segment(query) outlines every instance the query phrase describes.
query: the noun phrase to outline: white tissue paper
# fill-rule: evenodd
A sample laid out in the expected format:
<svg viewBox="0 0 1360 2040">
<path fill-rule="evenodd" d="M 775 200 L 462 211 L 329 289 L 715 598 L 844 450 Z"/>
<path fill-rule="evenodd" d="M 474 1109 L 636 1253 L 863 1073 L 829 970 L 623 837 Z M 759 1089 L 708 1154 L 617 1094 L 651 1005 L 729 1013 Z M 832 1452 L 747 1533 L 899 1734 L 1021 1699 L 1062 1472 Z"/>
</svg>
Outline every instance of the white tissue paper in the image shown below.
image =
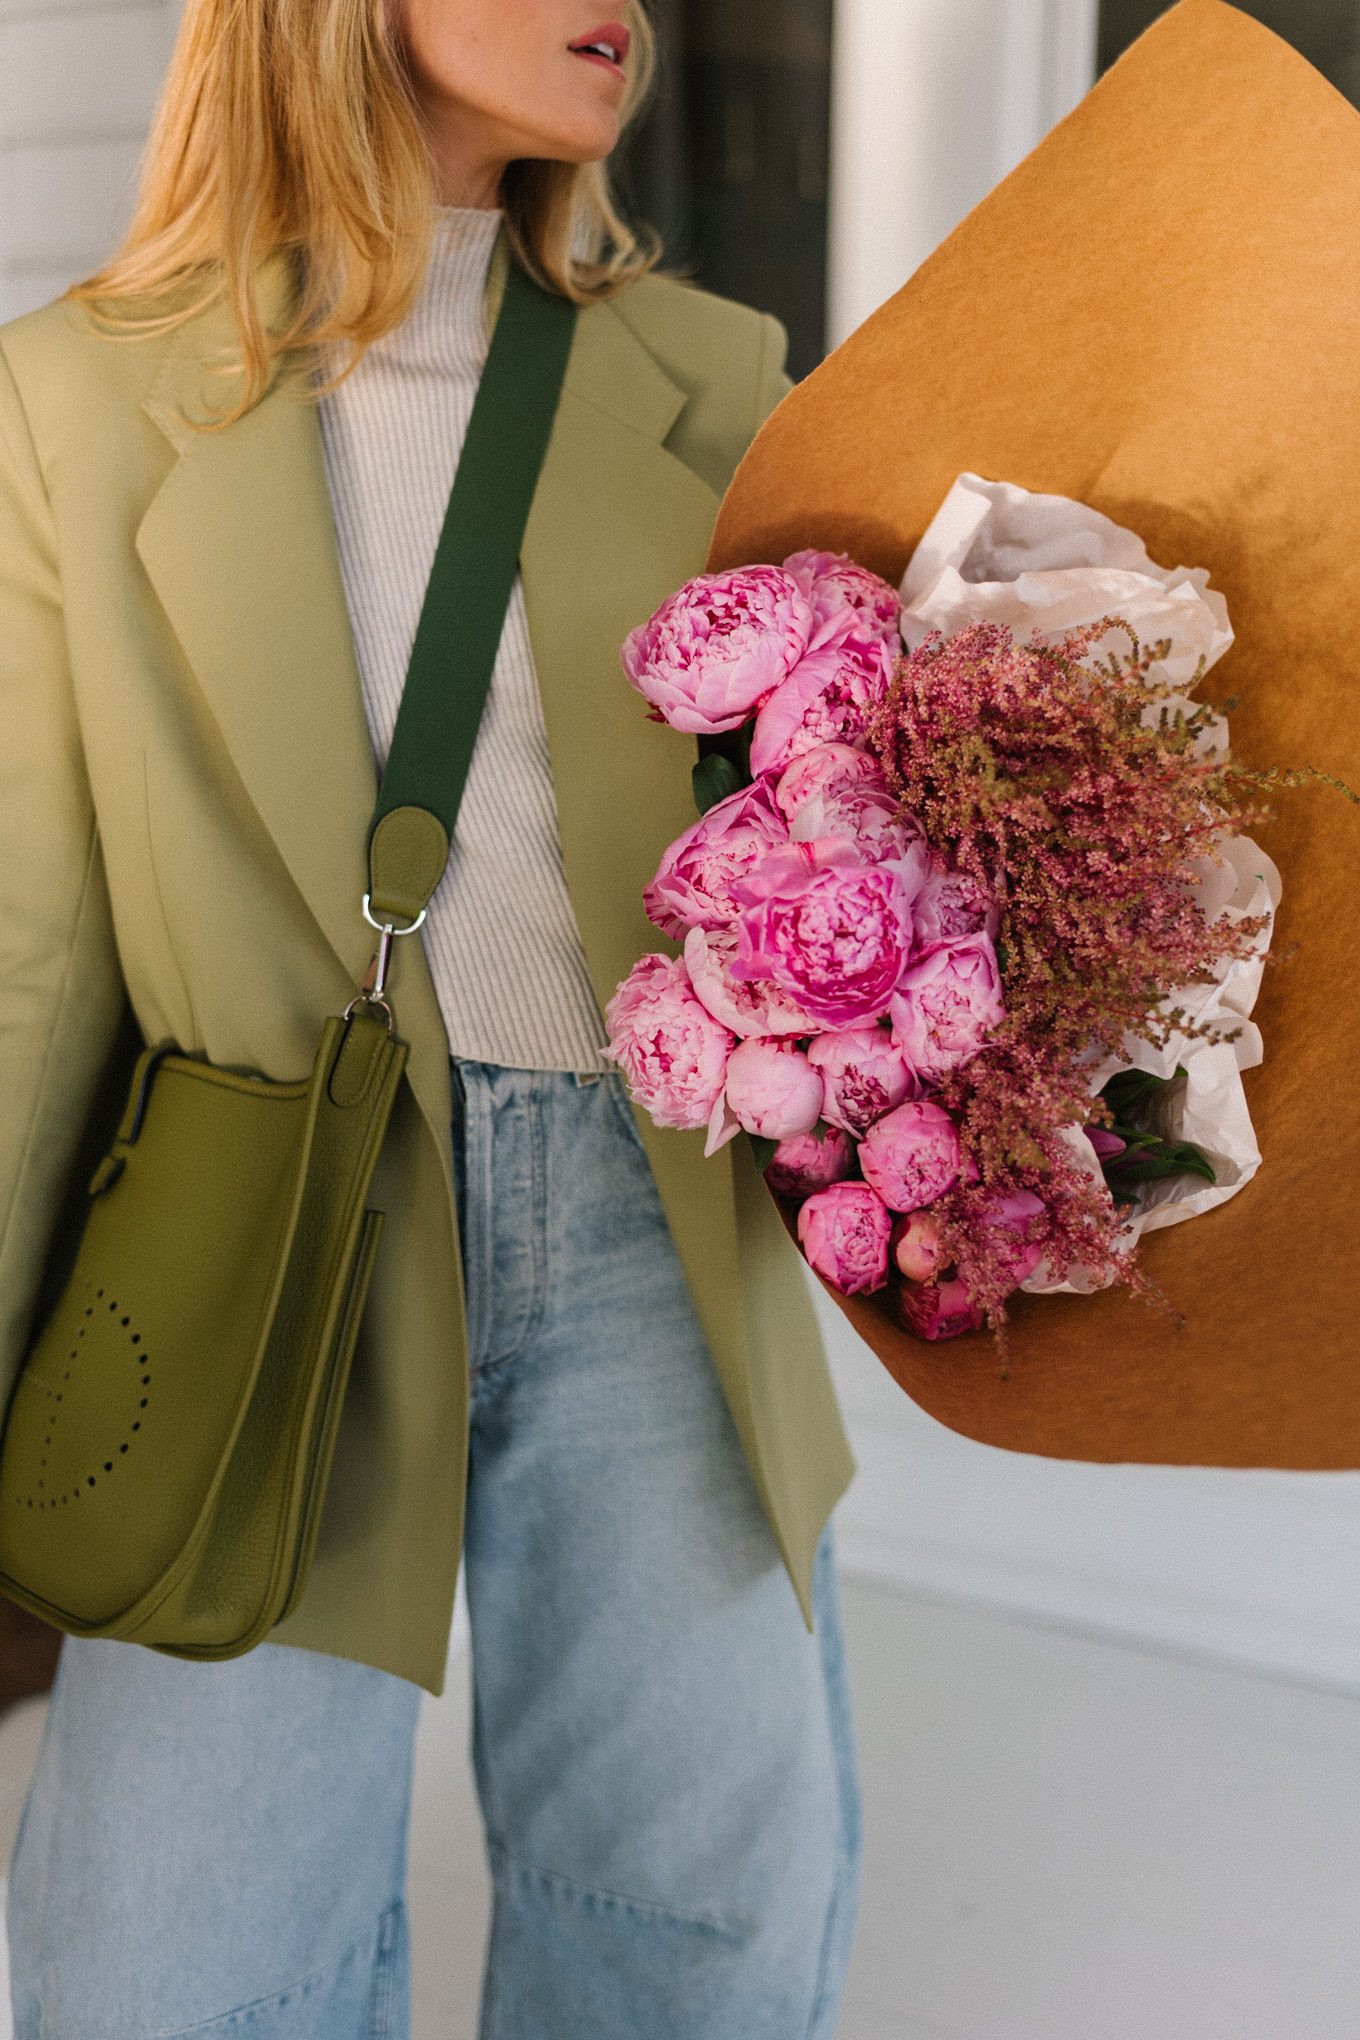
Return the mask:
<svg viewBox="0 0 1360 2040">
<path fill-rule="evenodd" d="M 1186 688 L 1230 647 L 1233 637 L 1223 596 L 1209 588 L 1206 569 L 1158 567 L 1137 535 L 1078 501 L 960 474 L 911 557 L 900 585 L 903 641 L 913 651 L 933 629 L 949 636 L 978 621 L 1007 625 L 1019 639 L 1054 639 L 1112 613 L 1124 617 L 1145 646 L 1169 638 L 1170 650 L 1153 672 L 1158 681 Z M 1225 961 L 1214 983 L 1178 988 L 1164 1005 L 1237 1036 L 1232 1042 L 1172 1037 L 1162 1051 L 1130 1038 L 1123 1058 L 1092 1066 L 1092 1095 L 1119 1069 L 1135 1068 L 1168 1078 L 1181 1066 L 1187 1076 L 1167 1098 L 1160 1131 L 1168 1138 L 1192 1141 L 1206 1152 L 1216 1169 L 1214 1185 L 1191 1175 L 1142 1185 L 1123 1237 L 1131 1244 L 1142 1232 L 1175 1223 L 1221 1204 L 1249 1181 L 1260 1161 L 1240 1074 L 1262 1060 L 1261 1035 L 1251 1019 L 1281 891 L 1280 873 L 1268 855 L 1247 837 L 1224 837 L 1217 857 L 1198 859 L 1197 894 L 1205 913 L 1239 919 L 1264 913 L 1271 917 L 1248 959 Z M 1079 1268 L 1056 1272 L 1043 1262 L 1022 1286 L 1028 1292 L 1089 1292 L 1102 1284 Z M 1098 1158 L 1080 1127 L 1066 1136 L 1096 1182 L 1104 1183 Z M 1227 748 L 1226 721 L 1217 716 L 1199 742 L 1206 754 Z M 1128 640 L 1119 632 L 1092 647 L 1092 656 L 1126 648 Z M 1188 694 L 1171 704 L 1192 707 Z"/>
</svg>

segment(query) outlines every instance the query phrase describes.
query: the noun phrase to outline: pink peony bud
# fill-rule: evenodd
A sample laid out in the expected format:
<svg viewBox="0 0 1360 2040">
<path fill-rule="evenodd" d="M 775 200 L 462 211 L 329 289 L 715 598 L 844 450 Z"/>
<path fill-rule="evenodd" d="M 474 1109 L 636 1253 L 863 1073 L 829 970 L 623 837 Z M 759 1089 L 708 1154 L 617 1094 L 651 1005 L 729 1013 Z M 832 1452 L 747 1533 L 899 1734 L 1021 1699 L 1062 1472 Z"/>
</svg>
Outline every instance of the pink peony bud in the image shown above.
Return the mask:
<svg viewBox="0 0 1360 2040">
<path fill-rule="evenodd" d="M 773 980 L 829 1030 L 876 1019 L 885 1009 L 902 975 L 911 946 L 911 901 L 920 875 L 906 863 L 892 860 L 866 865 L 849 843 L 835 837 L 784 846 L 769 853 L 731 892 L 742 910 L 737 920 L 738 944 L 734 977 Z"/>
<path fill-rule="evenodd" d="M 730 1055 L 727 1072 L 726 1101 L 741 1127 L 760 1137 L 776 1140 L 809 1133 L 821 1115 L 824 1082 L 802 1051 L 788 1040 L 754 1038 L 739 1042 Z"/>
<path fill-rule="evenodd" d="M 800 753 L 782 772 L 775 783 L 775 799 L 782 813 L 791 823 L 803 804 L 815 795 L 830 795 L 854 789 L 887 793 L 887 784 L 877 759 L 870 753 L 846 743 L 827 743 Z"/>
<path fill-rule="evenodd" d="M 950 870 L 938 856 L 932 853 L 928 874 L 912 909 L 918 946 L 923 950 L 981 932 L 995 940 L 1000 924 L 1000 904 L 981 882 L 964 872 Z"/>
<path fill-rule="evenodd" d="M 778 1195 L 791 1198 L 802 1198 L 852 1174 L 855 1166 L 855 1142 L 839 1128 L 820 1124 L 808 1133 L 788 1137 L 780 1141 L 765 1171 L 766 1182 Z"/>
<path fill-rule="evenodd" d="M 871 1024 L 817 1035 L 809 1044 L 807 1055 L 826 1083 L 823 1114 L 831 1124 L 861 1136 L 873 1122 L 919 1091 L 914 1074 L 887 1028 Z"/>
<path fill-rule="evenodd" d="M 777 805 L 770 782 L 762 779 L 717 803 L 667 849 L 655 877 L 643 891 L 643 904 L 650 920 L 667 935 L 682 941 L 689 927 L 718 928 L 734 920 L 738 909 L 729 892 L 733 881 L 746 875 L 773 846 L 788 840 L 788 826 Z"/>
<path fill-rule="evenodd" d="M 875 1123 L 860 1143 L 859 1158 L 863 1175 L 893 1211 L 909 1213 L 933 1203 L 957 1182 L 962 1161 L 958 1132 L 949 1114 L 931 1100 L 907 1101 Z"/>
<path fill-rule="evenodd" d="M 896 1288 L 893 1301 L 902 1323 L 920 1338 L 931 1341 L 948 1339 L 981 1329 L 983 1313 L 975 1306 L 963 1282 L 955 1278 L 944 1282 L 904 1283 Z"/>
<path fill-rule="evenodd" d="M 725 1086 L 728 1059 L 736 1038 L 711 1015 L 693 991 L 684 962 L 657 954 L 644 955 L 607 1004 L 605 1016 L 610 1035 L 608 1053 L 623 1069 L 633 1097 L 661 1127 L 691 1128 L 705 1125 Z"/>
<path fill-rule="evenodd" d="M 1108 1127 L 1098 1124 L 1089 1124 L 1082 1129 L 1102 1164 L 1123 1152 L 1127 1144 L 1124 1139 L 1116 1134 Z"/>
<path fill-rule="evenodd" d="M 797 1214 L 797 1237 L 810 1266 L 843 1293 L 852 1294 L 880 1289 L 887 1280 L 889 1243 L 893 1218 L 876 1193 L 864 1183 L 838 1182 L 809 1196 Z"/>
<path fill-rule="evenodd" d="M 1018 1189 L 993 1197 L 979 1215 L 978 1224 L 987 1250 L 996 1265 L 1016 1288 L 1033 1273 L 1045 1252 L 1047 1207 L 1037 1194 Z"/>
<path fill-rule="evenodd" d="M 900 622 L 901 600 L 896 588 L 843 553 L 804 549 L 790 555 L 783 563 L 786 570 L 794 574 L 812 602 L 815 622 L 814 645 L 821 641 L 821 632 L 839 626 L 847 616 L 859 628 L 882 637 L 894 652 L 901 652 Z"/>
<path fill-rule="evenodd" d="M 916 875 L 913 892 L 925 881 L 930 857 L 920 825 L 911 816 L 899 813 L 897 800 L 887 792 L 864 786 L 843 787 L 811 793 L 800 805 L 788 830 L 795 842 L 838 836 L 853 844 L 865 864 L 892 858 L 910 863 Z M 919 942 L 913 910 L 914 938 Z"/>
<path fill-rule="evenodd" d="M 621 655 L 626 676 L 653 706 L 658 717 L 675 728 L 698 733 L 715 733 L 740 726 L 764 698 L 780 686 L 806 652 L 813 628 L 813 606 L 794 576 L 772 565 L 752 565 L 692 578 L 624 639 Z"/>
<path fill-rule="evenodd" d="M 895 1039 L 924 1083 L 937 1084 L 945 1074 L 966 1064 L 980 1048 L 988 1033 L 1004 1016 L 1000 974 L 993 945 L 984 932 L 937 945 L 921 953 L 902 974 L 890 1008 Z"/>
<path fill-rule="evenodd" d="M 938 1223 L 923 1209 L 897 1219 L 893 1230 L 891 1252 L 893 1262 L 903 1276 L 914 1283 L 924 1283 L 935 1279 L 944 1264 L 944 1252 Z"/>
<path fill-rule="evenodd" d="M 734 1034 L 744 1037 L 777 1035 L 804 1036 L 816 1033 L 820 1023 L 773 980 L 749 980 L 732 975 L 739 940 L 735 931 L 692 928 L 685 940 L 684 953 L 693 986 L 705 1007 Z"/>
<path fill-rule="evenodd" d="M 893 654 L 881 638 L 858 627 L 804 655 L 758 709 L 752 740 L 750 765 L 754 774 L 783 770 L 800 753 L 829 742 L 863 744 L 872 713 L 888 692 L 893 673 Z"/>
</svg>

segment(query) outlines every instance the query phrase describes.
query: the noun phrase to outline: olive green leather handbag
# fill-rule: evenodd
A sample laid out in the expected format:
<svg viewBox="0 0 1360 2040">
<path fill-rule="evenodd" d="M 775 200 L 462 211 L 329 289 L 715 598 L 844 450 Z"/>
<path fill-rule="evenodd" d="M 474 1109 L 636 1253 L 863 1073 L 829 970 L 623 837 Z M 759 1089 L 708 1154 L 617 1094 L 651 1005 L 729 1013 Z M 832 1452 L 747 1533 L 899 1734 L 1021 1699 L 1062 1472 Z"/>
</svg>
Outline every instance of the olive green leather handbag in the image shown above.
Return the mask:
<svg viewBox="0 0 1360 2040">
<path fill-rule="evenodd" d="M 379 937 L 360 991 L 324 1023 L 310 1075 L 284 1082 L 156 1044 L 137 1056 L 118 1130 L 91 1178 L 74 1261 L 24 1356 L 0 1435 L 0 1590 L 63 1631 L 130 1639 L 185 1658 L 226 1658 L 250 1650 L 296 1605 L 306 1586 L 354 1347 L 382 1234 L 383 1214 L 365 1201 L 408 1055 L 385 988 L 392 939 L 417 929 L 444 868 L 574 330 L 575 305 L 540 286 L 512 259 L 441 531 L 368 839 L 368 888 L 361 909 Z"/>
</svg>

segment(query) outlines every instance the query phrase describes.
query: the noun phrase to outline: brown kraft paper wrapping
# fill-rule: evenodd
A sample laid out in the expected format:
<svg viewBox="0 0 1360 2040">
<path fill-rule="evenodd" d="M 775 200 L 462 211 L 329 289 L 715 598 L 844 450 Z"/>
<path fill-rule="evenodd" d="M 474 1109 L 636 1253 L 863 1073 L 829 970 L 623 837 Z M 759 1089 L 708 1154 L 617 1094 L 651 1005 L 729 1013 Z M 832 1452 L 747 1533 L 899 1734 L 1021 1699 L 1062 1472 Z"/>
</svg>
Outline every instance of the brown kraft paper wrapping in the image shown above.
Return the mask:
<svg viewBox="0 0 1360 2040">
<path fill-rule="evenodd" d="M 1202 691 L 1231 712 L 1233 747 L 1251 765 L 1314 765 L 1360 786 L 1360 115 L 1282 40 L 1220 0 L 1180 0 L 893 297 L 776 407 L 735 473 L 720 510 L 708 567 L 778 560 L 802 545 L 846 551 L 896 584 L 920 535 L 961 470 L 1083 500 L 1138 533 L 1161 564 L 1204 565 L 1227 600 L 1237 639 Z M 1326 787 L 1274 794 L 1275 822 L 1253 830 L 1281 867 L 1285 894 L 1257 1010 L 1266 1060 L 1244 1078 L 1264 1165 L 1223 1207 L 1145 1238 L 1143 1263 L 1186 1316 L 1182 1330 L 1124 1293 L 1013 1299 L 1008 1375 L 988 1333 L 931 1346 L 897 1328 L 880 1297 L 835 1300 L 905 1391 L 939 1421 L 988 1444 L 1063 1458 L 1311 1469 L 1360 1467 L 1360 811 Z"/>
</svg>

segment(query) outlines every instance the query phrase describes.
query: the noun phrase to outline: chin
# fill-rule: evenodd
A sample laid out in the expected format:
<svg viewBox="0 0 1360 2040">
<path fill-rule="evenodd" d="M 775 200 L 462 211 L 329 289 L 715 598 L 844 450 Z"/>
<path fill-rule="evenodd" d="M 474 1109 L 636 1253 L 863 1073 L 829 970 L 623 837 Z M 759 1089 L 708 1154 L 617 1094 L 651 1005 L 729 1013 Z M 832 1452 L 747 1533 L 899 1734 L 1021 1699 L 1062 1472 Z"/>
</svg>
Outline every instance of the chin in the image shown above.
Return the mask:
<svg viewBox="0 0 1360 2040">
<path fill-rule="evenodd" d="M 541 134 L 540 144 L 533 153 L 561 161 L 581 163 L 599 160 L 612 152 L 619 141 L 620 122 L 612 110 L 605 109 L 577 111 Z"/>
</svg>

